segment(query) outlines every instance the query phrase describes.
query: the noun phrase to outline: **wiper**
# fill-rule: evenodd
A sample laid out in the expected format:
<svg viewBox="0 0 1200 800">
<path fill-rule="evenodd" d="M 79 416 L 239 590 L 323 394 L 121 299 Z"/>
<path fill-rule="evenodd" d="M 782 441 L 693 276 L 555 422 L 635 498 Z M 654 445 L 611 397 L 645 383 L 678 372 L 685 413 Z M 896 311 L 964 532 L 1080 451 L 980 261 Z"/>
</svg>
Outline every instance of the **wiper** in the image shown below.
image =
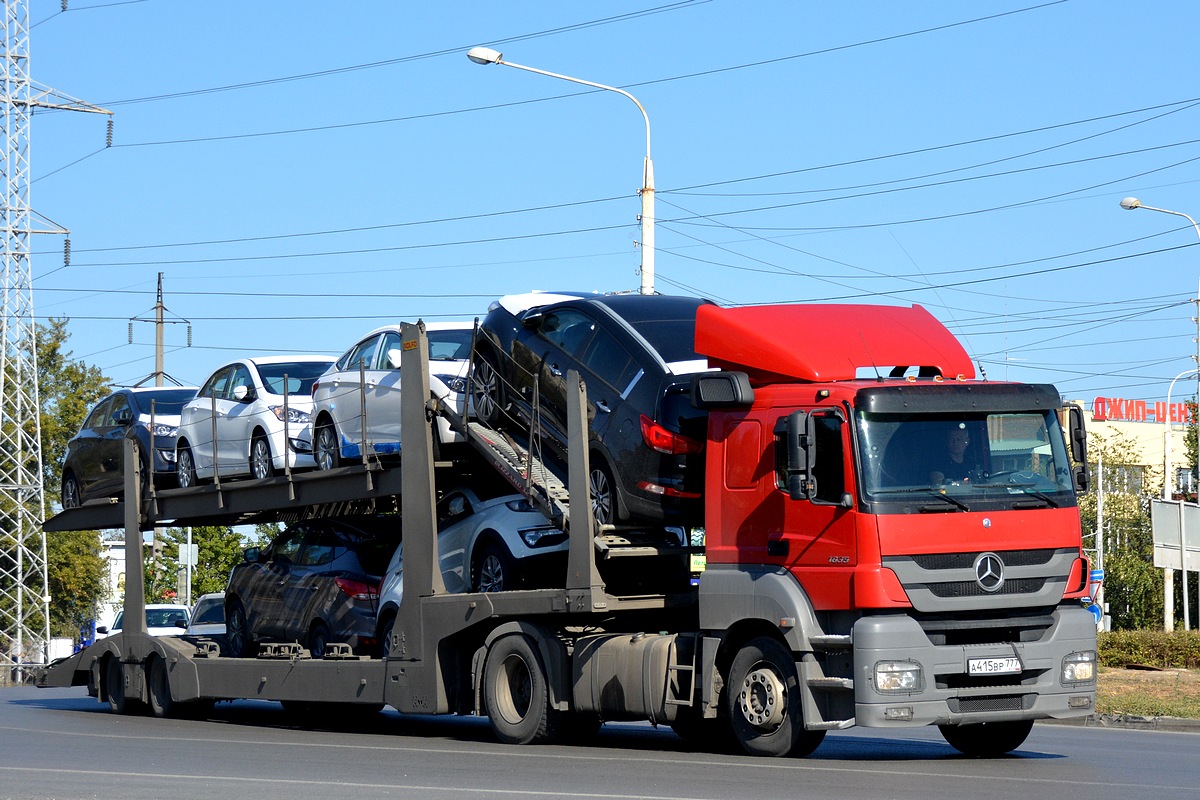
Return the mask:
<svg viewBox="0 0 1200 800">
<path fill-rule="evenodd" d="M 912 488 L 878 490 L 876 494 L 902 494 L 923 493 L 951 504 L 959 508 L 964 511 L 970 511 L 969 506 L 944 492 L 932 487 L 910 487 Z"/>
</svg>

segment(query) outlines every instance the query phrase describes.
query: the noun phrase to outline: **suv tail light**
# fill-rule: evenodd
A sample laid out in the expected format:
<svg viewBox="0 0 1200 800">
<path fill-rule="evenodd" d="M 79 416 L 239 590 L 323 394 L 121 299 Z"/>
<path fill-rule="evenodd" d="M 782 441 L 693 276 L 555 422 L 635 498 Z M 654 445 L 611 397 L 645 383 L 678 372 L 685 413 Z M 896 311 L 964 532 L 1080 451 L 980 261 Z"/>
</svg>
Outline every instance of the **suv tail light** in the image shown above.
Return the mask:
<svg viewBox="0 0 1200 800">
<path fill-rule="evenodd" d="M 335 583 L 342 592 L 354 600 L 374 601 L 378 599 L 379 593 L 379 588 L 378 584 L 371 584 L 361 581 L 345 578 L 336 578 Z"/>
<path fill-rule="evenodd" d="M 647 416 L 643 414 L 640 419 L 642 436 L 646 444 L 653 450 L 667 454 L 685 454 L 698 453 L 703 450 L 703 443 L 670 431 Z"/>
</svg>

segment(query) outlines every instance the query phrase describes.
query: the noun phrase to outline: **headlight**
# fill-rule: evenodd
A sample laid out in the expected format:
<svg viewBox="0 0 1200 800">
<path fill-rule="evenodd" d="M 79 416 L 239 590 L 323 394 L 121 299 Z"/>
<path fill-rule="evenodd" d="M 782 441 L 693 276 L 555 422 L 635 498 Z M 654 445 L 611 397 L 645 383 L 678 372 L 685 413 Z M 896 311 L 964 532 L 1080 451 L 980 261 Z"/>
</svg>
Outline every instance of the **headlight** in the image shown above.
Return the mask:
<svg viewBox="0 0 1200 800">
<path fill-rule="evenodd" d="M 453 392 L 461 394 L 466 391 L 466 378 L 455 375 L 445 375 L 439 374 L 433 376 L 440 380 Z"/>
<path fill-rule="evenodd" d="M 527 546 L 531 548 L 546 547 L 563 542 L 567 537 L 566 533 L 556 528 L 536 528 L 534 529 L 524 530 L 520 531 L 520 535 Z"/>
<path fill-rule="evenodd" d="M 150 432 L 152 436 L 157 437 L 173 438 L 177 436 L 177 427 L 161 423 L 144 423 L 146 429 Z"/>
<path fill-rule="evenodd" d="M 924 690 L 923 671 L 921 665 L 912 661 L 883 661 L 876 664 L 874 670 L 875 687 L 878 692 L 895 694 L 920 692 Z"/>
<path fill-rule="evenodd" d="M 1096 681 L 1096 665 L 1097 655 L 1095 651 L 1082 651 L 1071 653 L 1062 660 L 1061 681 L 1065 683 L 1088 683 Z"/>
<path fill-rule="evenodd" d="M 286 412 L 286 421 L 290 424 L 307 424 L 310 420 L 310 414 L 293 408 L 288 408 Z M 285 411 L 284 406 L 272 406 L 268 409 L 281 421 L 285 421 Z"/>
</svg>

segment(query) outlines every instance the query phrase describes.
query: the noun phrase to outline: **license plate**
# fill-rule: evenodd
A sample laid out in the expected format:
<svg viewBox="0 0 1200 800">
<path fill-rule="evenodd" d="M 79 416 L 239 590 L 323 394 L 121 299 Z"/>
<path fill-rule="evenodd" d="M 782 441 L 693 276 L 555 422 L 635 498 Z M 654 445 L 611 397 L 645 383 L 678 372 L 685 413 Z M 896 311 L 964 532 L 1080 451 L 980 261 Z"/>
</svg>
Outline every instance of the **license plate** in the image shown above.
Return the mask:
<svg viewBox="0 0 1200 800">
<path fill-rule="evenodd" d="M 990 675 L 1017 674 L 1023 671 L 1019 657 L 1002 657 L 1000 658 L 974 658 L 968 660 L 968 675 Z"/>
</svg>

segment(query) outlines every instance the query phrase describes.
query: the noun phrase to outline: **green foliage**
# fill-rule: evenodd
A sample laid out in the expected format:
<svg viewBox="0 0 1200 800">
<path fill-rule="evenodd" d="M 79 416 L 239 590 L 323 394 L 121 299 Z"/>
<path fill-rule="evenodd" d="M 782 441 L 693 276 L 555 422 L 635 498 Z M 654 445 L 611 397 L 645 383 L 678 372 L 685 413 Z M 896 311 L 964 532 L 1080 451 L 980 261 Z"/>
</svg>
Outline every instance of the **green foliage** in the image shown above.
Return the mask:
<svg viewBox="0 0 1200 800">
<path fill-rule="evenodd" d="M 51 602 L 50 634 L 54 637 L 66 637 L 78 641 L 80 629 L 96 616 L 97 609 L 107 590 L 106 583 L 108 567 L 106 560 L 102 557 L 98 534 L 92 531 L 46 533 L 47 564 Z"/>
<path fill-rule="evenodd" d="M 78 430 L 91 407 L 111 390 L 109 381 L 98 368 L 74 359 L 65 346 L 68 336 L 66 326 L 69 320 L 65 318 L 50 318 L 46 325 L 38 324 L 36 331 L 43 477 L 47 505 L 60 500 L 60 470 L 68 441 Z"/>
<path fill-rule="evenodd" d="M 1140 482 L 1129 481 L 1132 467 L 1144 465 L 1144 460 L 1134 441 L 1121 433 L 1105 437 L 1089 432 L 1089 456 L 1104 467 L 1103 481 L 1099 480 L 1093 463 L 1093 491 L 1080 498 L 1081 521 L 1086 541 L 1095 545 L 1099 495 L 1097 490 L 1103 487 L 1105 596 L 1114 629 L 1133 629 L 1161 624 L 1163 603 L 1162 573 L 1153 566 L 1153 539 L 1147 494 L 1161 491 L 1161 470 L 1144 473 Z M 1140 494 L 1130 491 L 1140 488 Z"/>
<path fill-rule="evenodd" d="M 193 601 L 202 594 L 224 591 L 232 567 L 241 560 L 243 548 L 249 546 L 233 528 L 222 526 L 202 526 L 191 528 L 192 543 L 197 546 L 197 564 L 193 567 L 191 596 Z M 179 564 L 180 549 L 187 543 L 187 533 L 185 528 L 166 528 L 162 533 L 157 556 L 149 548 L 146 564 L 146 602 L 182 601 L 184 595 L 178 592 L 185 578 L 185 568 Z M 257 544 L 261 535 L 257 530 L 251 542 Z"/>
<path fill-rule="evenodd" d="M 1200 630 L 1166 632 L 1159 630 L 1116 630 L 1108 632 L 1101 632 L 1098 636 L 1099 659 L 1102 666 L 1113 667 L 1125 667 L 1131 665 L 1143 665 L 1166 668 L 1200 668 Z"/>
</svg>

